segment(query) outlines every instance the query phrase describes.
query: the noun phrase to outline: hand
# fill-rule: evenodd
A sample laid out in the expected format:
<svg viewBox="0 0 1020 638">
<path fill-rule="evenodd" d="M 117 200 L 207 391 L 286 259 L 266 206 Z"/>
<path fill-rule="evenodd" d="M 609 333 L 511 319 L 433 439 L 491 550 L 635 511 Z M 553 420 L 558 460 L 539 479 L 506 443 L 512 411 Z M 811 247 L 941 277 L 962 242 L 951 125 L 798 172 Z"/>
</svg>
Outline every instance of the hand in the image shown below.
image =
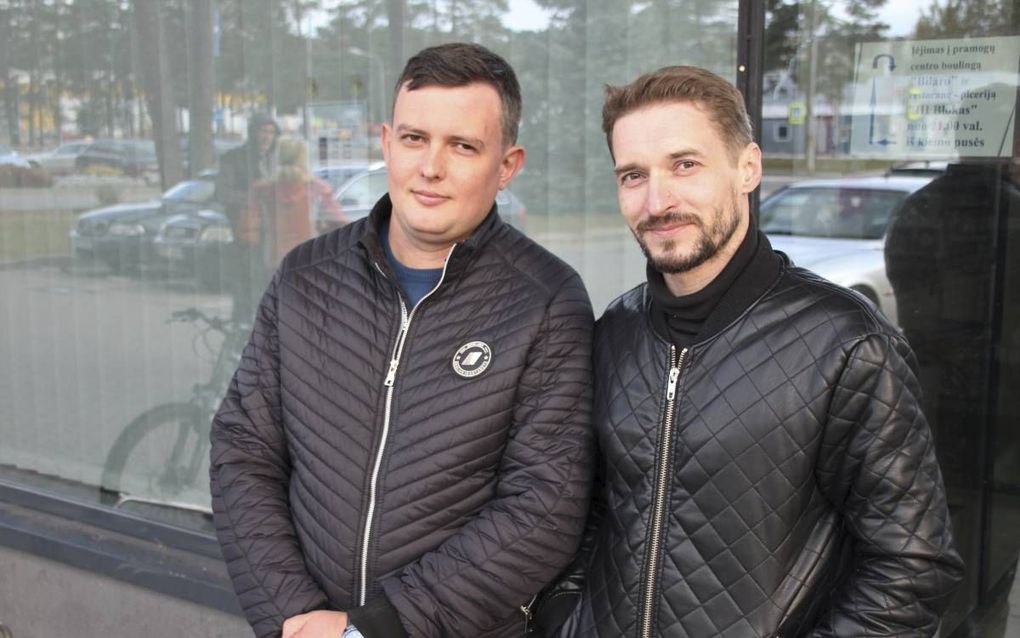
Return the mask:
<svg viewBox="0 0 1020 638">
<path fill-rule="evenodd" d="M 348 623 L 347 613 L 342 612 L 322 610 L 317 610 L 288 618 L 284 623 L 282 629 L 282 638 L 341 638 Z"/>
</svg>

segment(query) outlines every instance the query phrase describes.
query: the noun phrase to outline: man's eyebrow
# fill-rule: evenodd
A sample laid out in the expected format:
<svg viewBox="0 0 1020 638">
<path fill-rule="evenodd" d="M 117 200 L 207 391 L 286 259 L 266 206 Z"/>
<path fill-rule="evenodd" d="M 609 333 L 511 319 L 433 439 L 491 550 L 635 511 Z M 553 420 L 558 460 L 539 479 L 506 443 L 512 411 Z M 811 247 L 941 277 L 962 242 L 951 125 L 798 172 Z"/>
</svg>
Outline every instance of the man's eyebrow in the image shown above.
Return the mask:
<svg viewBox="0 0 1020 638">
<path fill-rule="evenodd" d="M 702 151 L 692 148 L 684 148 L 679 150 L 669 153 L 668 158 L 672 161 L 688 158 L 701 158 L 705 155 Z M 614 175 L 619 176 L 633 171 L 642 169 L 637 163 L 629 163 L 620 166 L 614 169 Z"/>
<path fill-rule="evenodd" d="M 482 150 L 485 146 L 485 142 L 480 139 L 466 136 L 455 136 L 446 137 L 447 141 L 455 143 L 463 143 Z M 397 133 L 408 133 L 425 137 L 430 137 L 426 131 L 416 127 L 402 123 L 397 125 L 396 129 Z"/>
<path fill-rule="evenodd" d="M 399 133 L 410 133 L 422 136 L 426 136 L 425 131 L 402 123 L 397 125 L 396 130 Z"/>
<path fill-rule="evenodd" d="M 458 136 L 452 136 L 448 139 L 455 143 L 463 143 L 480 150 L 484 149 L 485 143 L 480 139 L 470 137 Z"/>
<path fill-rule="evenodd" d="M 614 169 L 614 175 L 619 176 L 639 169 L 639 166 L 635 163 L 629 163 L 620 166 Z"/>
<path fill-rule="evenodd" d="M 691 148 L 686 148 L 673 152 L 669 154 L 670 159 L 676 160 L 691 157 L 699 158 L 705 155 L 699 150 Z"/>
</svg>

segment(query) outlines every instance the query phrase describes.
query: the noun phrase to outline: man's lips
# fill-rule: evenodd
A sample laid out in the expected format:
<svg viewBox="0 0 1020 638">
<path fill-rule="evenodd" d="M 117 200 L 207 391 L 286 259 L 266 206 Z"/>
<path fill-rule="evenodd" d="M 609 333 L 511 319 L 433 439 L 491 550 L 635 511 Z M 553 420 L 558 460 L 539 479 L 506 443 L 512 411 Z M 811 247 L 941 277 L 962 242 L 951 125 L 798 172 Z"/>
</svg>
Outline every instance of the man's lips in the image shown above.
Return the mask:
<svg viewBox="0 0 1020 638">
<path fill-rule="evenodd" d="M 663 236 L 667 236 L 690 227 L 699 225 L 699 220 L 695 217 L 688 215 L 678 215 L 674 214 L 669 216 L 657 219 L 653 221 L 646 221 L 638 226 L 638 231 L 644 234 L 650 233 L 654 235 Z"/>
<path fill-rule="evenodd" d="M 645 231 L 654 234 L 668 235 L 685 228 L 694 225 L 687 222 L 676 222 L 674 223 L 659 225 L 648 229 Z"/>
<path fill-rule="evenodd" d="M 427 206 L 435 206 L 443 203 L 449 199 L 447 196 L 427 190 L 412 190 L 411 192 L 415 199 L 421 204 Z"/>
</svg>

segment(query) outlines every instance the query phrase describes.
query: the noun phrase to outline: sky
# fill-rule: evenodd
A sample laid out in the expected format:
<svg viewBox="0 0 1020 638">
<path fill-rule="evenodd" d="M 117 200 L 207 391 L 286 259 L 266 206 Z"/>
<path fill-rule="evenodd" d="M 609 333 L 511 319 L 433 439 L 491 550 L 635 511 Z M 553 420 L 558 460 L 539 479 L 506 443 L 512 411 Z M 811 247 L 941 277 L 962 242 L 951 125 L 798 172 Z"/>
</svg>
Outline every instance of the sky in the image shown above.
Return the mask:
<svg viewBox="0 0 1020 638">
<path fill-rule="evenodd" d="M 911 2 L 900 0 L 889 0 L 885 6 L 879 11 L 879 17 L 891 27 L 887 34 L 892 37 L 906 35 L 912 33 L 920 12 L 920 7 L 928 7 L 928 0 L 922 0 L 918 2 Z M 514 30 L 542 30 L 547 27 L 552 12 L 546 10 L 540 7 L 532 0 L 509 0 L 509 11 L 504 18 L 504 24 Z"/>
</svg>

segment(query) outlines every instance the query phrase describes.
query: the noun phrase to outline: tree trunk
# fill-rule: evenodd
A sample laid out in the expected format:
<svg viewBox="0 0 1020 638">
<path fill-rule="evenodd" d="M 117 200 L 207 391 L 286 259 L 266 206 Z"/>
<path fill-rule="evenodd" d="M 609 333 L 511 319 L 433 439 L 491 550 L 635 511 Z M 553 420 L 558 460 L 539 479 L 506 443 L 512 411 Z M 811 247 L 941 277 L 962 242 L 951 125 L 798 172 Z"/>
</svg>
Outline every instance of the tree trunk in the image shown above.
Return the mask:
<svg viewBox="0 0 1020 638">
<path fill-rule="evenodd" d="M 11 145 L 20 146 L 20 127 L 17 96 L 20 89 L 18 80 L 11 71 L 10 64 L 11 18 L 13 13 L 8 4 L 0 8 L 0 78 L 3 82 L 4 87 L 3 94 L 4 112 L 8 131 L 7 137 Z"/>
<path fill-rule="evenodd" d="M 213 70 L 213 12 L 211 0 L 189 0 L 188 24 L 189 51 L 188 55 L 189 103 L 189 174 L 195 176 L 214 165 L 214 155 L 212 123 L 214 83 Z"/>
<path fill-rule="evenodd" d="M 174 111 L 171 74 L 159 0 L 134 0 L 134 17 L 139 42 L 148 44 L 140 48 L 142 73 L 159 163 L 161 184 L 164 190 L 182 179 L 181 155 Z"/>
<path fill-rule="evenodd" d="M 404 29 L 406 0 L 387 0 L 387 7 L 389 38 L 389 73 L 381 80 L 387 82 L 383 89 L 385 96 L 394 85 L 398 75 L 405 64 L 404 41 Z M 383 109 L 381 121 L 388 121 L 389 105 L 381 105 Z"/>
</svg>

